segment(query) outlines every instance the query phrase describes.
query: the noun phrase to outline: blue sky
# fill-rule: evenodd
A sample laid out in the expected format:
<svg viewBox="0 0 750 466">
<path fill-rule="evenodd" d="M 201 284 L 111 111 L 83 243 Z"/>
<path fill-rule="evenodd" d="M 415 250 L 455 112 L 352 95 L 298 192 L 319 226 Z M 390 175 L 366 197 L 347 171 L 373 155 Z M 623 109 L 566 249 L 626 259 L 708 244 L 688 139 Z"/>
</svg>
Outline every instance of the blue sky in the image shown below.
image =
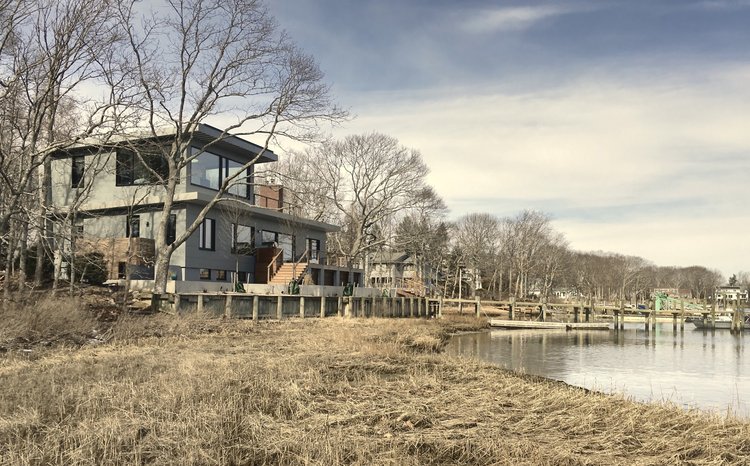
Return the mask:
<svg viewBox="0 0 750 466">
<path fill-rule="evenodd" d="M 335 136 L 375 131 L 384 132 L 421 151 L 431 170 L 428 180 L 446 200 L 453 218 L 469 212 L 489 212 L 503 217 L 531 207 L 549 213 L 575 250 L 602 250 L 639 255 L 662 265 L 706 265 L 727 274 L 750 269 L 748 194 L 750 173 L 750 1 L 583 1 L 531 2 L 416 0 L 276 0 L 268 5 L 280 24 L 304 50 L 316 57 L 338 101 L 357 117 L 334 131 Z"/>
</svg>

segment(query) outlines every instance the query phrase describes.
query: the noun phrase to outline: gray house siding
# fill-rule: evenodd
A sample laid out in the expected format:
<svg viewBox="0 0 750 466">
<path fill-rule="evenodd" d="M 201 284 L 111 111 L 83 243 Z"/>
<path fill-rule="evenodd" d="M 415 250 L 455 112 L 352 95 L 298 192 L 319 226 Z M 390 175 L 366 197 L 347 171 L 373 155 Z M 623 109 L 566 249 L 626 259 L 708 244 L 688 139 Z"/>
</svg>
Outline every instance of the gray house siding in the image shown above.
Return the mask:
<svg viewBox="0 0 750 466">
<path fill-rule="evenodd" d="M 129 186 L 117 186 L 117 154 L 115 150 L 96 151 L 94 146 L 82 146 L 68 153 L 56 154 L 51 163 L 51 205 L 63 212 L 76 201 L 77 196 L 87 193 L 79 208 L 79 218 L 83 218 L 84 236 L 94 238 L 125 238 L 128 210 L 140 218 L 139 237 L 155 239 L 157 227 L 161 219 L 161 210 L 164 191 L 161 186 L 144 184 Z M 201 269 L 211 269 L 211 281 L 217 281 L 217 271 L 225 271 L 227 284 L 231 282 L 236 269 L 244 273 L 248 282 L 254 282 L 255 255 L 237 255 L 232 252 L 232 222 L 255 228 L 255 248 L 263 246 L 263 230 L 294 236 L 294 260 L 306 250 L 308 239 L 318 240 L 320 251 L 325 251 L 326 232 L 336 230 L 332 225 L 296 218 L 276 210 L 257 207 L 243 207 L 245 213 L 238 216 L 237 209 L 217 206 L 206 216 L 215 220 L 214 250 L 201 249 L 198 229 L 172 255 L 170 266 L 172 278 L 176 280 L 201 280 Z M 182 171 L 176 192 L 175 207 L 172 212 L 177 215 L 176 234 L 178 238 L 190 226 L 204 206 L 218 191 L 191 182 L 191 164 Z M 239 138 L 210 145 L 209 152 L 224 159 L 241 164 L 245 163 L 261 148 Z M 84 157 L 84 181 L 80 187 L 73 187 L 73 161 L 75 157 Z M 208 144 L 219 130 L 202 126 L 199 140 Z M 251 184 L 243 200 L 250 205 L 253 201 L 253 189 Z M 268 151 L 259 162 L 276 161 L 276 155 Z M 243 182 L 252 180 L 252 168 L 239 177 Z"/>
</svg>

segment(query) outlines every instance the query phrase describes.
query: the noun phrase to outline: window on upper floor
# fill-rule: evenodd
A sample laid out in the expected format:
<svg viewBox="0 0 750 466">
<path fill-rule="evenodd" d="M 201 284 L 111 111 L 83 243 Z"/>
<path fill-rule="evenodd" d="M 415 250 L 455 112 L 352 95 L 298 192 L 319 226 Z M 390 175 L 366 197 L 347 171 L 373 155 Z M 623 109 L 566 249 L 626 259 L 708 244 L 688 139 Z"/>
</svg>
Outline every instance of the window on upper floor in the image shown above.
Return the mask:
<svg viewBox="0 0 750 466">
<path fill-rule="evenodd" d="M 193 148 L 192 153 L 198 155 L 193 158 L 190 165 L 190 184 L 214 190 L 218 190 L 223 182 L 228 178 L 238 174 L 230 183 L 227 192 L 234 195 L 245 198 L 250 198 L 252 193 L 249 188 L 252 169 L 243 169 L 243 164 L 227 158 L 205 151 L 201 152 L 199 149 Z"/>
<path fill-rule="evenodd" d="M 159 177 L 166 179 L 169 174 L 169 168 L 166 160 L 161 152 L 152 148 L 151 150 L 145 149 L 139 151 L 140 156 L 132 150 L 124 148 L 118 148 L 116 154 L 116 186 L 126 186 L 155 184 L 159 182 Z"/>
<path fill-rule="evenodd" d="M 81 188 L 84 184 L 85 160 L 85 156 L 75 156 L 71 158 L 72 162 L 71 173 L 71 187 L 76 188 Z"/>
</svg>

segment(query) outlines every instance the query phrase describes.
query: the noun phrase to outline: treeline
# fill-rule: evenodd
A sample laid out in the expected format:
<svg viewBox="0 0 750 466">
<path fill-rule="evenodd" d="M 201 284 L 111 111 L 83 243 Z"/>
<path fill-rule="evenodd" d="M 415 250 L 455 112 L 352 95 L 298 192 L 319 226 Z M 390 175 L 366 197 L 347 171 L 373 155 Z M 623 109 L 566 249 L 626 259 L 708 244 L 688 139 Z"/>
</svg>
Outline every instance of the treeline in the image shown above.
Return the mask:
<svg viewBox="0 0 750 466">
<path fill-rule="evenodd" d="M 679 267 L 657 266 L 644 258 L 608 252 L 584 252 L 571 250 L 562 232 L 555 230 L 548 215 L 539 211 L 525 210 L 512 217 L 501 218 L 485 213 L 471 213 L 451 222 L 446 220 L 447 210 L 442 200 L 426 182 L 427 167 L 418 151 L 403 147 L 394 138 L 376 133 L 353 136 L 319 145 L 302 152 L 292 153 L 274 167 L 272 176 L 278 177 L 287 190 L 287 212 L 342 226 L 341 230 L 329 238 L 327 255 L 340 263 L 363 268 L 369 278 L 372 261 L 384 251 L 407 252 L 415 259 L 419 273 L 430 285 L 430 293 L 456 297 L 460 292 L 464 296 L 481 295 L 497 299 L 510 297 L 554 299 L 571 296 L 607 300 L 643 301 L 649 298 L 654 288 L 673 288 L 694 298 L 706 299 L 724 280 L 720 273 L 703 266 Z"/>
</svg>

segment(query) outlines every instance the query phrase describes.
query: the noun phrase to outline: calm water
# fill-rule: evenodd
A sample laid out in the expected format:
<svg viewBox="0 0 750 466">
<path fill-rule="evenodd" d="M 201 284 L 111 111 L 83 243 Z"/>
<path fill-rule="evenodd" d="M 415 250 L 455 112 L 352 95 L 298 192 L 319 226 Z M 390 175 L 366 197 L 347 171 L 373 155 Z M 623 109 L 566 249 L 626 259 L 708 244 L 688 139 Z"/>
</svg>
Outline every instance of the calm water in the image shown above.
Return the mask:
<svg viewBox="0 0 750 466">
<path fill-rule="evenodd" d="M 686 406 L 750 417 L 750 350 L 746 353 L 750 337 L 750 332 L 732 336 L 728 330 L 704 331 L 694 330 L 692 324 L 687 323 L 684 332 L 673 332 L 670 323 L 658 325 L 656 331 L 645 332 L 642 324 L 626 324 L 625 331 L 612 331 L 498 330 L 454 336 L 446 349 L 449 354 L 476 357 L 510 369 L 560 380 L 574 385 L 607 392 L 623 393 L 638 400 L 651 401 L 667 400 Z"/>
</svg>

